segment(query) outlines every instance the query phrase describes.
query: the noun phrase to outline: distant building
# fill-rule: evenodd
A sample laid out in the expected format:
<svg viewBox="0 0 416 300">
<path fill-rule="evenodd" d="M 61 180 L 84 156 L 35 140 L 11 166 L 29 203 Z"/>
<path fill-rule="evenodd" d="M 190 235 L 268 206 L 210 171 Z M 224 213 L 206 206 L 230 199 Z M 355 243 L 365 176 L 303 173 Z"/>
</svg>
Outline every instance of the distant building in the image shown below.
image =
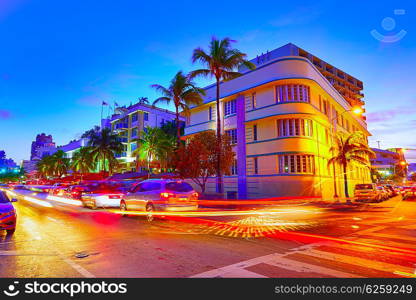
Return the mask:
<svg viewBox="0 0 416 300">
<path fill-rule="evenodd" d="M 51 135 L 47 135 L 44 133 L 36 135 L 36 140 L 32 142 L 31 149 L 31 153 L 30 160 L 34 160 L 44 158 L 42 157 L 47 156 L 51 155 L 57 151 L 56 147 L 55 143 L 54 143 Z"/>
<path fill-rule="evenodd" d="M 58 147 L 58 150 L 63 150 L 61 151 L 65 152 L 67 158 L 71 159 L 73 157 L 74 153 L 78 151 L 83 147 L 89 146 L 88 145 L 88 138 L 81 138 L 81 139 L 70 141 L 68 144 L 64 145 Z"/>
<path fill-rule="evenodd" d="M 383 176 L 387 176 L 395 174 L 396 170 L 396 168 L 400 162 L 404 159 L 402 154 L 399 153 L 395 151 L 384 150 L 376 148 L 371 148 L 376 155 L 376 157 L 372 159 L 371 158 L 371 163 L 372 167 L 376 170 Z"/>
<path fill-rule="evenodd" d="M 131 154 L 138 146 L 135 140 L 140 137 L 140 132 L 146 130 L 146 127 L 159 127 L 166 122 L 175 120 L 175 113 L 171 111 L 152 106 L 142 102 L 140 102 L 126 107 L 120 107 L 115 110 L 115 114 L 112 115 L 110 119 L 102 120 L 102 125 L 111 128 L 112 132 L 116 133 L 124 146 L 124 151 L 116 156 L 120 163 L 121 172 L 130 171 L 136 171 L 135 157 Z M 180 116 L 180 121 L 185 122 L 184 118 Z"/>
<path fill-rule="evenodd" d="M 47 135 L 44 133 L 37 135 L 35 141 L 32 142 L 30 160 L 23 160 L 21 166 L 27 173 L 33 173 L 36 169 L 37 164 L 43 157 L 48 156 L 54 154 L 57 150 L 56 145 L 53 141 L 52 135 Z"/>
</svg>

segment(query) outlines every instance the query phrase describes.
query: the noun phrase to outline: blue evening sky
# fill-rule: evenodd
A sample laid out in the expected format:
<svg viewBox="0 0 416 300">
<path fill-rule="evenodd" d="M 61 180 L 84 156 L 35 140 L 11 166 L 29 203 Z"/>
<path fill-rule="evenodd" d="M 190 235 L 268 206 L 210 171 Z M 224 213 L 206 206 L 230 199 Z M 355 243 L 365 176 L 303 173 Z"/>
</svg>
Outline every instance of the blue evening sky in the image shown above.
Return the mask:
<svg viewBox="0 0 416 300">
<path fill-rule="evenodd" d="M 252 57 L 290 42 L 299 46 L 363 81 L 369 129 L 372 133 L 371 145 L 376 146 L 376 141 L 381 141 L 381 147 L 416 147 L 416 62 L 415 15 L 416 5 L 410 1 L 235 1 L 140 1 L 74 0 L 68 1 L 0 0 L 0 149 L 4 149 L 8 155 L 18 161 L 29 158 L 31 140 L 40 132 L 51 134 L 58 145 L 64 144 L 99 122 L 101 100 L 127 105 L 144 95 L 152 100 L 158 95 L 148 87 L 154 83 L 166 85 L 178 70 L 190 71 L 193 67 L 190 60 L 192 50 L 199 46 L 206 47 L 211 36 L 230 37 L 238 41 L 235 46 Z M 380 42 L 369 33 L 374 29 L 384 36 L 392 36 L 405 29 L 406 35 L 394 43 Z M 405 14 L 394 15 L 394 9 L 405 9 Z M 200 84 L 204 85 L 209 82 L 201 79 Z"/>
</svg>

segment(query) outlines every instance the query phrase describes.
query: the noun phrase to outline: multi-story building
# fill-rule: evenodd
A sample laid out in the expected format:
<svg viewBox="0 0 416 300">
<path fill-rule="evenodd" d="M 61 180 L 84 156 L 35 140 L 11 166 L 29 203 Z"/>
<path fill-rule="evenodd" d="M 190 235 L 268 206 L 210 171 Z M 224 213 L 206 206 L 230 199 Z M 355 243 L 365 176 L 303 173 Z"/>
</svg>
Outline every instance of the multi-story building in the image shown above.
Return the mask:
<svg viewBox="0 0 416 300">
<path fill-rule="evenodd" d="M 124 151 L 120 154 L 116 155 L 121 165 L 121 171 L 136 171 L 136 158 L 132 153 L 138 146 L 136 141 L 139 137 L 141 132 L 147 130 L 146 127 L 159 127 L 166 122 L 175 120 L 175 113 L 171 111 L 152 106 L 145 103 L 140 102 L 128 107 L 118 107 L 108 122 L 101 122 L 108 124 L 113 132 L 117 133 L 121 142 L 124 144 Z M 180 118 L 181 122 L 185 122 L 182 116 Z"/>
<path fill-rule="evenodd" d="M 353 106 L 361 106 L 365 103 L 361 99 L 362 82 L 292 44 L 287 45 L 262 55 L 251 61 L 258 67 L 254 70 L 240 69 L 243 75 L 233 80 L 221 83 L 220 96 L 220 111 L 222 130 L 231 136 L 237 158 L 231 170 L 232 176 L 225 176 L 224 181 L 225 192 L 232 194 L 238 193 L 239 199 L 287 196 L 315 196 L 327 198 L 333 197 L 336 189 L 337 195 L 343 196 L 343 178 L 342 171 L 338 165 L 334 171 L 332 166 L 328 166 L 328 161 L 332 156 L 330 149 L 334 141 L 333 136 L 338 132 L 349 134 L 360 130 L 367 138 L 369 134 L 364 117 L 352 114 Z M 185 129 L 185 139 L 191 138 L 196 133 L 209 130 L 216 131 L 216 92 L 215 85 L 206 87 L 206 95 L 203 104 L 192 108 Z M 351 195 L 354 185 L 371 181 L 369 168 L 359 164 L 351 163 L 348 168 L 349 190 Z M 211 178 L 207 186 L 208 193 L 215 191 L 215 179 Z"/>
<path fill-rule="evenodd" d="M 55 143 L 54 143 L 51 135 L 47 135 L 44 133 L 36 135 L 36 140 L 32 142 L 31 149 L 31 155 L 30 160 L 33 160 L 40 159 L 45 156 L 52 155 L 55 151 L 56 153 L 56 147 Z"/>
<path fill-rule="evenodd" d="M 376 157 L 371 159 L 371 164 L 373 168 L 377 171 L 383 176 L 387 176 L 392 175 L 396 173 L 396 169 L 399 165 L 400 161 L 404 161 L 404 155 L 399 152 L 379 149 L 377 148 L 371 148 L 374 153 L 375 153 Z"/>
<path fill-rule="evenodd" d="M 88 138 L 83 138 L 75 140 L 69 142 L 68 144 L 64 145 L 58 147 L 58 150 L 61 150 L 65 152 L 67 158 L 71 159 L 73 157 L 74 153 L 78 151 L 83 147 L 89 146 L 88 145 Z"/>
</svg>

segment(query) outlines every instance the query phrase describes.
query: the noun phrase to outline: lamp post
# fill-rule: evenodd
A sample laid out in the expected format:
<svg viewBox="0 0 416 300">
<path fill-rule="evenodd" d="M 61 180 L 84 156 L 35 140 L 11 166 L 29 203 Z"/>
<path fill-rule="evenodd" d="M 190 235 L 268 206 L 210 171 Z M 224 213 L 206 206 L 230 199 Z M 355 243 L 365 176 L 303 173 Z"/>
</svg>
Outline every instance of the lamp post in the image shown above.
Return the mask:
<svg viewBox="0 0 416 300">
<path fill-rule="evenodd" d="M 332 156 L 334 156 L 334 148 L 333 150 L 334 144 L 335 128 L 333 125 L 334 120 L 338 119 L 340 117 L 345 113 L 347 112 L 351 112 L 357 115 L 361 115 L 363 112 L 362 108 L 360 107 L 354 107 L 352 108 L 344 111 L 339 115 L 336 116 L 331 119 L 330 118 L 331 134 L 331 142 Z M 334 198 L 338 198 L 339 197 L 337 193 L 336 175 L 336 171 L 335 162 L 333 165 L 334 189 Z"/>
</svg>

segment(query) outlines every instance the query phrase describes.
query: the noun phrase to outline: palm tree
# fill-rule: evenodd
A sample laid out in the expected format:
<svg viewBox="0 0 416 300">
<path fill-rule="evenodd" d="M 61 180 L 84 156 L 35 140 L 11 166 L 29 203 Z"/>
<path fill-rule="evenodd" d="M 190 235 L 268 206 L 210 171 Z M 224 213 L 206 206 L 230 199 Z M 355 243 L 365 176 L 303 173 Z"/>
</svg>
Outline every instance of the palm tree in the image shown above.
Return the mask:
<svg viewBox="0 0 416 300">
<path fill-rule="evenodd" d="M 38 172 L 41 177 L 45 177 L 52 176 L 54 172 L 53 171 L 53 162 L 51 158 L 51 156 L 45 156 L 40 160 L 38 161 L 36 167 Z"/>
<path fill-rule="evenodd" d="M 147 97 L 139 97 L 138 100 L 140 104 L 149 104 L 149 101 Z"/>
<path fill-rule="evenodd" d="M 174 103 L 176 116 L 175 120 L 177 132 L 177 143 L 179 146 L 180 138 L 179 109 L 181 109 L 185 114 L 189 113 L 189 106 L 194 105 L 200 105 L 203 101 L 202 96 L 205 95 L 205 91 L 203 89 L 196 87 L 196 86 L 189 77 L 184 75 L 182 71 L 178 71 L 174 77 L 171 81 L 169 87 L 164 87 L 160 85 L 156 84 L 150 86 L 163 95 L 154 101 L 153 106 L 160 102 L 164 102 L 167 104 Z"/>
<path fill-rule="evenodd" d="M 347 170 L 349 163 L 354 162 L 364 165 L 369 167 L 368 157 L 374 157 L 374 153 L 368 146 L 364 141 L 364 137 L 362 133 L 358 132 L 354 132 L 346 138 L 343 134 L 337 134 L 335 139 L 336 145 L 330 148 L 331 153 L 336 153 L 328 162 L 328 166 L 332 164 L 340 164 L 343 170 L 344 184 L 344 191 L 348 202 L 350 202 L 349 198 L 348 185 Z"/>
<path fill-rule="evenodd" d="M 193 78 L 197 76 L 214 77 L 216 81 L 216 94 L 217 128 L 217 135 L 219 143 L 221 143 L 221 121 L 219 113 L 220 111 L 220 81 L 229 81 L 242 75 L 241 73 L 235 70 L 240 66 L 244 66 L 251 70 L 256 68 L 254 64 L 246 60 L 246 54 L 243 53 L 236 49 L 233 49 L 231 45 L 234 41 L 229 38 L 226 38 L 219 40 L 213 37 L 210 43 L 208 52 L 205 52 L 202 48 L 198 48 L 193 51 L 192 59 L 193 63 L 200 62 L 207 67 L 204 69 L 199 69 L 191 72 L 191 77 Z M 220 159 L 218 159 L 217 174 L 217 192 L 223 193 Z M 219 153 L 217 157 L 221 157 L 221 153 Z"/>
<path fill-rule="evenodd" d="M 75 171 L 81 173 L 81 180 L 84 173 L 88 173 L 89 172 L 95 168 L 95 163 L 93 158 L 92 151 L 91 147 L 82 147 L 79 151 L 75 152 L 72 158 L 71 163 L 71 169 Z"/>
<path fill-rule="evenodd" d="M 137 165 L 140 160 L 144 160 L 147 162 L 148 174 L 149 178 L 151 173 L 150 165 L 152 161 L 157 160 L 162 164 L 164 159 L 163 155 L 169 152 L 170 154 L 173 150 L 171 147 L 169 151 L 169 143 L 166 134 L 160 128 L 156 127 L 146 127 L 146 130 L 142 131 L 141 134 L 142 137 L 135 140 L 137 147 L 132 154 L 136 156 Z"/>
<path fill-rule="evenodd" d="M 100 132 L 91 134 L 88 138 L 90 139 L 88 144 L 91 149 L 91 153 L 95 161 L 101 161 L 102 165 L 102 171 L 106 171 L 106 162 L 108 166 L 108 171 L 111 173 L 114 168 L 117 164 L 117 159 L 115 158 L 115 154 L 121 153 L 124 148 L 122 143 L 118 140 L 118 136 L 115 134 L 113 134 L 109 128 L 103 128 Z"/>
<path fill-rule="evenodd" d="M 60 177 L 68 172 L 70 164 L 70 160 L 66 157 L 66 153 L 61 150 L 56 151 L 51 157 L 53 162 L 53 167 L 54 175 Z"/>
</svg>

